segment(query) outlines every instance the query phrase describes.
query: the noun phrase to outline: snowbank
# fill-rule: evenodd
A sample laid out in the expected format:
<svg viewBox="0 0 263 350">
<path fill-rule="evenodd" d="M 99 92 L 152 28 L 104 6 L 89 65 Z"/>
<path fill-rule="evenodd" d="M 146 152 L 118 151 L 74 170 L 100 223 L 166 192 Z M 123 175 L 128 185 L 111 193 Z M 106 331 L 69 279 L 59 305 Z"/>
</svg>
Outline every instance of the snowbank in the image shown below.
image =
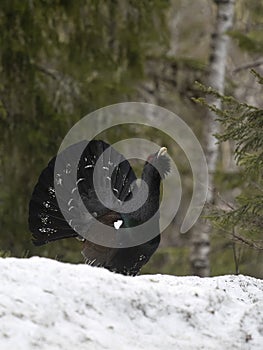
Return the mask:
<svg viewBox="0 0 263 350">
<path fill-rule="evenodd" d="M 62 350 L 83 349 L 87 350 L 106 349 L 122 350 L 153 349 L 179 350 L 198 349 L 263 349 L 263 280 L 242 276 L 225 276 L 201 279 L 197 277 L 178 277 L 163 275 L 149 275 L 132 278 L 111 273 L 106 270 L 83 265 L 64 264 L 53 260 L 35 257 L 30 259 L 18 259 L 12 258 L 0 259 L 0 350 L 29 350 L 34 349 L 49 350 L 58 349 Z"/>
</svg>

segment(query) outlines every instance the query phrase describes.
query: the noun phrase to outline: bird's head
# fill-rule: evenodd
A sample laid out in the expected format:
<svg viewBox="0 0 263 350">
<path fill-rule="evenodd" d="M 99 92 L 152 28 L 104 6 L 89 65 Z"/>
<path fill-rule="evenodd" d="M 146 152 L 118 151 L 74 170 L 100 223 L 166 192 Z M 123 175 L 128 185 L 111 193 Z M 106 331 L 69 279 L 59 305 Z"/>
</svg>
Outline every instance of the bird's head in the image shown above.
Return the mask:
<svg viewBox="0 0 263 350">
<path fill-rule="evenodd" d="M 167 152 L 167 148 L 165 147 L 161 147 L 157 152 L 152 154 L 148 157 L 144 166 L 144 172 L 146 169 L 156 175 L 159 175 L 163 179 L 169 173 L 171 168 L 170 165 L 170 161 L 168 157 L 166 156 Z"/>
</svg>

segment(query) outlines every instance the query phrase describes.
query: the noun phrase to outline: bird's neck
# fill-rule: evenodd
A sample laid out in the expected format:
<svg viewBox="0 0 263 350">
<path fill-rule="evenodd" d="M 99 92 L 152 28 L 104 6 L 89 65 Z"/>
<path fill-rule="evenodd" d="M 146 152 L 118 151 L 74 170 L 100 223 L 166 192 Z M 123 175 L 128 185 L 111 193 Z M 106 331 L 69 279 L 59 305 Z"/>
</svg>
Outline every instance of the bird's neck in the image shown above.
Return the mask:
<svg viewBox="0 0 263 350">
<path fill-rule="evenodd" d="M 148 194 L 147 198 L 145 202 L 142 206 L 140 210 L 140 216 L 142 221 L 145 221 L 150 219 L 156 212 L 159 208 L 160 187 L 161 179 L 159 175 L 153 174 L 156 176 L 152 177 L 146 176 L 143 172 L 142 176 L 142 180 L 145 181 L 148 187 Z"/>
<path fill-rule="evenodd" d="M 159 202 L 160 190 L 161 178 L 157 170 L 153 170 L 150 175 L 148 172 L 143 172 L 142 175 L 142 180 L 147 184 L 149 193 L 148 198 L 150 199 L 154 197 L 155 199 L 157 196 L 158 200 L 158 204 Z"/>
<path fill-rule="evenodd" d="M 149 188 L 148 196 L 142 208 L 142 214 L 144 217 L 144 219 L 150 219 L 156 212 L 159 208 L 160 190 L 160 181 L 156 182 L 155 181 L 154 185 L 151 183 L 148 184 L 148 190 Z"/>
</svg>

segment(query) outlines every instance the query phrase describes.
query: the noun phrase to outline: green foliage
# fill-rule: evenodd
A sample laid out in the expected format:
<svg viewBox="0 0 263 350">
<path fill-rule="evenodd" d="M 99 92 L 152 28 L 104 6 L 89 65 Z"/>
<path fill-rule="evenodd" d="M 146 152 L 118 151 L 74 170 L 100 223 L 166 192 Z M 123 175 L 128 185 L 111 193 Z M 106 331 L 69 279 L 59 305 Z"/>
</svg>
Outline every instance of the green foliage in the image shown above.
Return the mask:
<svg viewBox="0 0 263 350">
<path fill-rule="evenodd" d="M 241 0 L 236 3 L 236 20 L 237 22 L 233 30 L 229 31 L 229 35 L 235 40 L 239 48 L 243 51 L 247 53 L 254 54 L 262 54 L 263 44 L 262 22 L 263 12 L 263 5 L 262 1 L 254 0 Z"/>
<path fill-rule="evenodd" d="M 28 207 L 30 196 L 41 170 L 46 166 L 48 161 L 56 152 L 64 135 L 75 122 L 89 112 L 106 105 L 129 99 L 133 91 L 134 84 L 143 77 L 143 68 L 146 55 L 152 53 L 158 47 L 159 51 L 166 50 L 167 44 L 167 31 L 165 23 L 165 11 L 170 2 L 162 0 L 144 1 L 124 0 L 78 0 L 74 1 L 60 0 L 25 1 L 15 0 L 2 0 L 0 6 L 0 44 L 1 48 L 0 61 L 1 80 L 0 115 L 1 138 L 0 143 L 0 163 L 1 167 L 0 188 L 0 223 L 1 227 L 0 248 L 5 251 L 10 250 L 12 255 L 21 256 L 23 251 L 29 251 L 29 255 L 40 253 L 39 248 L 33 248 L 31 243 L 27 225 Z M 71 261 L 79 261 L 79 243 L 63 242 L 60 246 L 64 252 L 71 246 L 73 251 L 78 252 L 75 256 L 67 254 L 61 254 Z M 56 246 L 48 246 L 40 251 L 46 256 L 54 256 Z"/>
<path fill-rule="evenodd" d="M 200 102 L 206 105 L 217 114 L 218 120 L 223 126 L 223 131 L 216 136 L 220 142 L 231 140 L 235 142 L 235 148 L 234 152 L 236 161 L 242 171 L 238 176 L 242 176 L 242 183 L 238 184 L 241 191 L 240 195 L 236 197 L 236 203 L 233 205 L 228 205 L 228 209 L 220 210 L 216 209 L 212 210 L 210 217 L 218 226 L 234 232 L 233 237 L 253 247 L 262 249 L 263 207 L 263 110 L 258 107 L 251 106 L 245 103 L 241 103 L 232 97 L 221 95 L 212 89 L 207 89 L 202 86 L 202 90 L 222 100 L 223 106 L 222 110 L 210 105 L 203 99 L 199 99 Z M 254 72 L 257 77 L 260 84 L 263 82 L 262 77 Z"/>
<path fill-rule="evenodd" d="M 0 258 L 6 258 L 11 256 L 11 252 L 9 251 L 0 250 Z"/>
<path fill-rule="evenodd" d="M 247 275 L 251 275 L 257 278 L 262 278 L 263 274 L 262 255 L 260 251 L 255 249 L 249 249 L 251 248 L 244 249 L 244 246 L 235 243 L 230 241 L 231 235 L 227 235 L 219 229 L 218 234 L 214 235 L 211 241 L 211 275 L 214 276 L 228 274 L 232 274 L 241 273 Z M 235 254 L 237 260 L 235 263 Z"/>
<path fill-rule="evenodd" d="M 172 64 L 180 66 L 181 69 L 189 70 L 193 70 L 191 69 L 198 71 L 198 70 L 203 71 L 205 71 L 206 67 L 206 65 L 204 61 L 198 58 L 186 57 L 173 57 L 166 59 L 166 60 Z"/>
<path fill-rule="evenodd" d="M 175 275 L 179 276 L 190 275 L 190 267 L 188 262 L 189 258 L 189 247 L 170 247 L 162 248 L 158 249 L 151 259 L 143 268 L 141 272 L 143 274 L 150 274 L 155 273 L 156 269 L 159 273 Z"/>
<path fill-rule="evenodd" d="M 261 53 L 263 49 L 263 38 L 262 31 L 251 31 L 250 33 L 246 34 L 242 33 L 238 31 L 230 31 L 229 34 L 231 37 L 237 40 L 239 46 L 242 50 L 257 53 Z"/>
</svg>

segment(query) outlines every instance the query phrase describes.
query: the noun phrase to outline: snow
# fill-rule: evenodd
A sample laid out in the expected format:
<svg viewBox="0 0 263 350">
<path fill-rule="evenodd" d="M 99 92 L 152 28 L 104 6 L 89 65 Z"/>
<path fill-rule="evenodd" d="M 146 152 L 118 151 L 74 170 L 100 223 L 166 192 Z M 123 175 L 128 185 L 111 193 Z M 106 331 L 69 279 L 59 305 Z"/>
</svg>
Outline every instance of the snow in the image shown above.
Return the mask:
<svg viewBox="0 0 263 350">
<path fill-rule="evenodd" d="M 210 278 L 186 277 L 179 277 L 164 275 L 144 275 L 136 277 L 127 277 L 112 273 L 104 269 L 81 265 L 67 264 L 44 258 L 35 257 L 28 259 L 5 258 L 0 260 L 0 350 L 14 349 L 19 350 L 39 349 L 43 350 L 102 349 L 127 350 L 184 349 L 225 349 L 263 349 L 263 281 L 248 276 L 223 276 Z"/>
</svg>

